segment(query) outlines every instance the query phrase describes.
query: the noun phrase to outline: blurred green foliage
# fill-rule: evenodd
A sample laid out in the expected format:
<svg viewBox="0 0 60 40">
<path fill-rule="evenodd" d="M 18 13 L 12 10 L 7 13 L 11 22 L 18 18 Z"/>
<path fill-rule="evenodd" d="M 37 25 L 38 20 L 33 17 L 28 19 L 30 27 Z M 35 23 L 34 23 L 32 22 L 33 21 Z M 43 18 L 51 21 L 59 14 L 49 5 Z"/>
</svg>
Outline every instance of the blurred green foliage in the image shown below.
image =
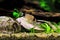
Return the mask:
<svg viewBox="0 0 60 40">
<path fill-rule="evenodd" d="M 50 11 L 54 11 L 54 6 L 55 0 L 39 0 L 39 4 L 41 8 L 43 8 L 45 10 Z"/>
</svg>

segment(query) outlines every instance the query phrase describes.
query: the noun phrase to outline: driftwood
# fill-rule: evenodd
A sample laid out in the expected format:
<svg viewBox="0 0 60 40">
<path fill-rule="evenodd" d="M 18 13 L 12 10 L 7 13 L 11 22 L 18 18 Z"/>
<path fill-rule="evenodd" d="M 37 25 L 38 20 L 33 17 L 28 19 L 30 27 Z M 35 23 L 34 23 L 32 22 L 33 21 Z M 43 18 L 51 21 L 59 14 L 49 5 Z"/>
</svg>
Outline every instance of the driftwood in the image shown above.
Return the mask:
<svg viewBox="0 0 60 40">
<path fill-rule="evenodd" d="M 46 17 L 60 17 L 60 13 L 56 13 L 46 12 L 38 12 L 40 13 L 35 14 L 37 13 L 31 13 L 34 15 Z"/>
<path fill-rule="evenodd" d="M 60 13 L 50 12 L 41 12 L 41 10 L 29 9 L 30 10 L 26 9 L 22 9 L 21 11 L 26 13 L 38 16 L 47 17 L 60 17 Z"/>
</svg>

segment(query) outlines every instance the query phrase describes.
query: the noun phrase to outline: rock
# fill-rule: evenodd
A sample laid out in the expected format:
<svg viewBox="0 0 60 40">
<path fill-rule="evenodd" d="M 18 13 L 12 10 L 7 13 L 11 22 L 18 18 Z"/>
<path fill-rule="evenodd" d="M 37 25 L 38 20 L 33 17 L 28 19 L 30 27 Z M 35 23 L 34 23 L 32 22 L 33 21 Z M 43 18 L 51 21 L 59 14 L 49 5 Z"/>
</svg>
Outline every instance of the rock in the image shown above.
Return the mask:
<svg viewBox="0 0 60 40">
<path fill-rule="evenodd" d="M 29 23 L 25 17 L 20 17 L 22 18 L 18 18 L 16 19 L 24 28 L 29 30 L 29 29 L 33 28 L 37 30 L 45 30 L 41 28 L 40 28 L 37 26 L 31 23 Z M 30 20 L 30 19 L 29 18 L 29 20 Z M 32 22 L 33 22 L 33 21 L 32 20 Z"/>
<path fill-rule="evenodd" d="M 18 22 L 13 19 L 14 18 L 4 16 L 0 16 L 0 32 L 5 33 L 13 32 L 11 33 L 16 32 L 21 30 L 21 28 Z"/>
<path fill-rule="evenodd" d="M 25 16 L 26 20 L 30 23 L 36 22 L 36 20 L 34 16 L 29 14 L 25 14 Z"/>
<path fill-rule="evenodd" d="M 23 17 L 15 19 L 25 28 L 28 29 L 33 28 L 33 26 L 27 22 L 25 18 Z"/>
</svg>

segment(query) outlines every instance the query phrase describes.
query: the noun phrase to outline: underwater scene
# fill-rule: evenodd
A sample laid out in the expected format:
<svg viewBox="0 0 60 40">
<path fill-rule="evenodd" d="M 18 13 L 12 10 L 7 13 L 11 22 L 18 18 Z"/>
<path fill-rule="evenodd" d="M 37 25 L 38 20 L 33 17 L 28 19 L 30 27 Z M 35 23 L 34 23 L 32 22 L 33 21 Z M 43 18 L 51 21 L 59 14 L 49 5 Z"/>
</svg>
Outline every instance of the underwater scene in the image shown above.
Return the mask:
<svg viewBox="0 0 60 40">
<path fill-rule="evenodd" d="M 0 0 L 0 40 L 60 40 L 60 0 Z"/>
</svg>

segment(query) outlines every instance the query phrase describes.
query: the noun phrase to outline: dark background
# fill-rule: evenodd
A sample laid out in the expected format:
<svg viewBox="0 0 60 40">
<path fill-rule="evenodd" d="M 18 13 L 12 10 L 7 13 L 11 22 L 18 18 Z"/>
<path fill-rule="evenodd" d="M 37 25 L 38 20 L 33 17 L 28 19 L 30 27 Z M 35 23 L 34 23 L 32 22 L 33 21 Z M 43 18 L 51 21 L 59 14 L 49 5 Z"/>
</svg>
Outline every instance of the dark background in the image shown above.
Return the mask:
<svg viewBox="0 0 60 40">
<path fill-rule="evenodd" d="M 16 8 L 20 8 L 24 6 L 25 5 L 32 6 L 34 8 L 40 9 L 44 11 L 48 11 L 43 9 L 44 8 L 41 9 L 39 5 L 39 7 L 31 2 L 33 2 L 33 0 L 30 2 L 29 3 L 30 0 L 0 0 L 0 8 L 7 9 L 8 10 Z M 60 5 L 59 0 L 55 0 L 55 1 L 54 5 L 51 0 L 47 0 L 45 1 L 50 3 L 47 3 L 51 6 L 51 10 L 52 8 L 54 12 L 55 9 L 56 12 L 60 12 Z M 25 2 L 27 1 L 28 3 Z M 53 4 L 53 5 L 52 6 L 52 4 Z"/>
<path fill-rule="evenodd" d="M 20 8 L 25 4 L 24 1 L 25 0 L 4 0 L 0 2 L 0 8 L 9 9 Z"/>
</svg>

